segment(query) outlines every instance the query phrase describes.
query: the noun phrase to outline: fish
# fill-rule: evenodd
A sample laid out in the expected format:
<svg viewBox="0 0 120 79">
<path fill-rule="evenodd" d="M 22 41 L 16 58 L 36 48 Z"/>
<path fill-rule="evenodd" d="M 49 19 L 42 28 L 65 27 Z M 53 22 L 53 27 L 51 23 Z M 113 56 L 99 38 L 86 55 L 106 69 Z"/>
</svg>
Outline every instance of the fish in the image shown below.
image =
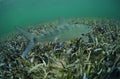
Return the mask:
<svg viewBox="0 0 120 79">
<path fill-rule="evenodd" d="M 45 32 L 40 35 L 35 36 L 37 35 L 32 35 L 32 34 L 18 27 L 17 26 L 17 30 L 29 40 L 29 42 L 25 50 L 22 54 L 22 57 L 26 57 L 27 55 L 30 51 L 35 45 L 37 42 L 40 42 L 44 44 L 44 43 L 53 42 L 56 40 L 57 41 L 61 42 L 69 40 L 73 40 L 73 39 L 82 37 L 83 33 L 84 34 L 90 33 L 93 29 L 92 30 L 92 26 L 87 25 L 83 24 L 70 24 L 66 23 L 65 25 L 65 23 L 63 24 L 57 25 L 57 27 L 49 31 Z"/>
</svg>

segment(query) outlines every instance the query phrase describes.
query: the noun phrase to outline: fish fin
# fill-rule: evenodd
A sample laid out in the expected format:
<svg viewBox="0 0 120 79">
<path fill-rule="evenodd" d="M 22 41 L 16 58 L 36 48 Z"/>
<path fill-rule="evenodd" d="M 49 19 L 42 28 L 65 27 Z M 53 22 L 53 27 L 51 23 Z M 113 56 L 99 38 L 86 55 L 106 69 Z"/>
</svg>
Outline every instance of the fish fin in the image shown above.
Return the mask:
<svg viewBox="0 0 120 79">
<path fill-rule="evenodd" d="M 22 29 L 18 27 L 16 27 L 17 30 L 29 40 L 33 40 L 34 36 L 30 33 L 26 31 L 25 31 Z"/>
</svg>

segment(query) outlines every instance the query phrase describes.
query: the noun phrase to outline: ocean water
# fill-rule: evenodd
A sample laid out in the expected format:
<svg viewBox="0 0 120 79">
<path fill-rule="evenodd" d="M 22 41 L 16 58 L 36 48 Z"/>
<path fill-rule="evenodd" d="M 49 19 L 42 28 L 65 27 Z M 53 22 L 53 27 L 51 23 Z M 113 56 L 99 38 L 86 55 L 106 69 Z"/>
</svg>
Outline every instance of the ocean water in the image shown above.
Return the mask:
<svg viewBox="0 0 120 79">
<path fill-rule="evenodd" d="M 107 18 L 120 19 L 120 0 L 0 0 L 0 37 L 1 39 L 3 35 L 4 36 L 15 30 L 15 27 L 18 26 L 18 27 L 21 26 L 26 27 L 30 25 L 33 25 L 38 23 L 47 22 L 61 18 L 66 18 L 83 17 L 94 17 Z"/>
</svg>

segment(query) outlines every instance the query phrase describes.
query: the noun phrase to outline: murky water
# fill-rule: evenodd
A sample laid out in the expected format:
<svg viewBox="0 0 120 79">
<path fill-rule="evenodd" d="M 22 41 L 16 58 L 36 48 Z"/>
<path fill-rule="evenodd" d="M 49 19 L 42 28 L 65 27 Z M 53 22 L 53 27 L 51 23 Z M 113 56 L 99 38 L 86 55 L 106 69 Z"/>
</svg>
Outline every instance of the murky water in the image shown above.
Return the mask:
<svg viewBox="0 0 120 79">
<path fill-rule="evenodd" d="M 64 18 L 83 17 L 105 17 L 109 18 L 120 19 L 120 12 L 119 8 L 120 2 L 119 0 L 0 0 L 0 37 L 5 35 L 15 30 L 15 26 L 27 26 L 32 25 L 38 23 L 49 21 L 61 18 L 61 17 Z"/>
</svg>

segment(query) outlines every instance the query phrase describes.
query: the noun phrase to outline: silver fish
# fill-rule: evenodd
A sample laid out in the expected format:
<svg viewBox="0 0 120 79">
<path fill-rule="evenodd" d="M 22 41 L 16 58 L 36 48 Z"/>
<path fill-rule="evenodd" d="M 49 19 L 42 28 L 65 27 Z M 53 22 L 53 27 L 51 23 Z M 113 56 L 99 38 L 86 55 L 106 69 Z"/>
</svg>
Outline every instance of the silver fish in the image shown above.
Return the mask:
<svg viewBox="0 0 120 79">
<path fill-rule="evenodd" d="M 63 25 L 58 25 L 57 28 L 54 29 L 44 33 L 39 36 L 35 36 L 31 34 L 30 33 L 25 31 L 20 28 L 17 28 L 19 32 L 23 34 L 29 41 L 29 42 L 25 50 L 22 54 L 22 57 L 25 57 L 34 46 L 37 42 L 46 43 L 52 41 L 50 42 L 54 42 L 56 38 L 57 39 L 61 42 L 61 41 L 72 40 L 73 39 L 82 37 L 82 34 L 86 34 L 92 31 L 92 27 L 88 25 L 82 24 L 61 24 Z"/>
</svg>

